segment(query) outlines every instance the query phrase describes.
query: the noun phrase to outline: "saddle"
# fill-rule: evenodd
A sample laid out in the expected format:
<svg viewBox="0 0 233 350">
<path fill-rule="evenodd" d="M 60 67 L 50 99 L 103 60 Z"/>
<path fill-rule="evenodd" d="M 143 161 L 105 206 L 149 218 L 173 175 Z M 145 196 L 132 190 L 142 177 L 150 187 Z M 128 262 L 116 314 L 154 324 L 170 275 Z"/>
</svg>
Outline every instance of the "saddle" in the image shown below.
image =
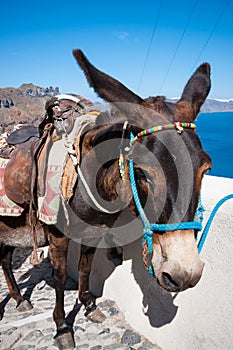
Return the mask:
<svg viewBox="0 0 233 350">
<path fill-rule="evenodd" d="M 39 138 L 40 136 L 39 129 L 36 127 L 32 125 L 29 125 L 25 126 L 20 127 L 22 128 L 17 129 L 14 131 L 7 137 L 6 142 L 10 145 L 14 145 L 23 143 L 30 139 L 31 137 L 35 137 Z"/>
<path fill-rule="evenodd" d="M 48 124 L 45 128 L 42 136 L 40 137 L 35 127 L 22 128 L 15 131 L 6 139 L 12 143 L 8 145 L 9 149 L 8 156 L 9 160 L 6 165 L 4 173 L 4 187 L 6 196 L 12 201 L 24 208 L 29 204 L 29 223 L 32 229 L 33 244 L 34 248 L 29 261 L 35 266 L 44 260 L 43 251 L 38 248 L 36 231 L 37 215 L 36 216 L 37 205 L 36 198 L 45 192 L 45 180 L 47 165 L 47 160 L 52 141 L 51 135 L 53 130 L 53 124 Z"/>
<path fill-rule="evenodd" d="M 7 196 L 13 201 L 18 204 L 23 205 L 29 204 L 33 199 L 35 195 L 43 195 L 45 186 L 44 181 L 46 172 L 47 158 L 52 142 L 51 135 L 53 128 L 53 124 L 48 124 L 41 138 L 39 138 L 38 128 L 32 127 L 23 127 L 17 130 L 10 135 L 7 140 L 14 148 L 9 155 L 9 160 L 5 169 L 4 177 L 5 191 Z"/>
<path fill-rule="evenodd" d="M 16 145 L 23 143 L 30 139 L 31 137 L 35 137 L 39 138 L 40 137 L 40 133 L 38 128 L 32 125 L 23 126 L 19 125 L 21 126 L 9 134 L 11 135 L 9 135 L 4 139 L 5 143 L 1 148 L 0 146 L 0 157 L 3 158 L 8 158 L 8 160 L 11 156 L 11 153 L 14 149 Z"/>
<path fill-rule="evenodd" d="M 69 95 L 58 95 L 48 100 L 45 107 L 46 113 L 44 118 L 38 128 L 32 125 L 23 126 L 11 133 L 6 140 L 6 146 L 0 152 L 0 157 L 9 158 L 5 171 L 4 176 L 5 192 L 8 197 L 17 204 L 24 205 L 31 203 L 36 198 L 44 196 L 45 190 L 45 179 L 47 168 L 47 163 L 49 152 L 53 142 L 61 138 L 62 133 L 68 134 L 72 131 L 74 123 L 74 113 L 77 117 L 86 108 L 85 104 L 76 97 Z"/>
<path fill-rule="evenodd" d="M 87 107 L 87 100 L 71 95 L 62 94 L 53 97 L 46 102 L 45 108 L 46 112 L 44 118 L 38 128 L 32 125 L 22 126 L 10 134 L 6 140 L 6 144 L 0 151 L 0 157 L 10 158 L 6 166 L 4 176 L 5 191 L 7 196 L 14 202 L 21 205 L 31 204 L 36 198 L 44 196 L 46 187 L 45 180 L 47 169 L 48 154 L 53 143 L 61 138 L 62 134 L 69 135 L 73 129 L 75 118 L 79 117 Z"/>
</svg>

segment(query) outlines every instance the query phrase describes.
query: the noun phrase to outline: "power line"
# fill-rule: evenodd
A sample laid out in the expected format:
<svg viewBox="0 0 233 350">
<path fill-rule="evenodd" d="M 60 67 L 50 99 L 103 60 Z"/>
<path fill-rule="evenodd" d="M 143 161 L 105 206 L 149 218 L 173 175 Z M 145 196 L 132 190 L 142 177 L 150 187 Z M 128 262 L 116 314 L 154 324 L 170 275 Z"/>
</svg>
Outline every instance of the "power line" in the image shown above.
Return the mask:
<svg viewBox="0 0 233 350">
<path fill-rule="evenodd" d="M 222 11 L 217 19 L 217 20 L 212 30 L 207 39 L 200 52 L 200 53 L 197 58 L 193 66 L 192 71 L 194 70 L 199 60 L 207 46 L 211 38 L 216 30 L 218 25 L 222 18 L 230 2 L 230 0 L 227 0 L 224 7 Z"/>
<path fill-rule="evenodd" d="M 167 71 L 164 76 L 163 80 L 159 89 L 158 95 L 161 91 L 166 81 L 168 75 L 171 69 L 173 63 L 176 57 L 178 51 L 180 47 L 185 34 L 190 23 L 191 19 L 199 1 L 200 0 L 196 0 L 190 14 L 187 22 L 184 29 L 179 41 L 173 55 L 169 65 Z"/>
<path fill-rule="evenodd" d="M 151 49 L 153 40 L 157 27 L 159 18 L 162 5 L 163 0 L 161 0 L 159 6 L 159 7 L 155 21 L 155 22 L 152 33 L 149 45 L 144 62 L 144 63 L 141 75 L 138 86 L 137 91 L 140 89 L 143 77 L 145 70 L 145 69 L 148 59 Z"/>
<path fill-rule="evenodd" d="M 182 42 L 183 39 L 191 20 L 194 12 L 196 8 L 199 1 L 200 0 L 196 0 L 194 4 L 190 14 L 187 22 L 178 43 L 171 60 L 166 73 L 164 77 L 158 93 L 158 95 L 161 91 L 166 81 L 168 75 L 171 69 L 173 63 L 175 59 Z M 149 45 L 144 62 L 143 68 L 142 71 L 137 90 L 139 90 L 141 86 L 142 81 L 146 66 L 151 49 L 154 37 L 157 27 L 163 1 L 161 0 L 159 6 L 159 7 L 156 18 L 151 37 Z M 218 17 L 216 22 L 211 32 L 201 50 L 199 55 L 194 64 L 192 70 L 192 72 L 207 46 L 216 29 L 224 14 L 231 0 L 227 0 L 223 9 Z"/>
</svg>

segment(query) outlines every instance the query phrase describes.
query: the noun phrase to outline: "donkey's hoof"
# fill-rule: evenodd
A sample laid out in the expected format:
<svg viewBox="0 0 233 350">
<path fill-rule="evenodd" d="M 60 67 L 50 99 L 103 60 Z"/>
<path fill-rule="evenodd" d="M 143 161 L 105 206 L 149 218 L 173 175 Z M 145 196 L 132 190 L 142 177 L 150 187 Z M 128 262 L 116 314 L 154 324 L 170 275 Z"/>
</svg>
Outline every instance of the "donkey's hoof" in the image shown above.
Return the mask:
<svg viewBox="0 0 233 350">
<path fill-rule="evenodd" d="M 16 311 L 23 312 L 28 311 L 32 309 L 33 307 L 31 303 L 29 302 L 31 301 L 25 300 L 24 300 L 20 302 L 19 303 L 16 308 L 18 310 Z"/>
<path fill-rule="evenodd" d="M 1 309 L 0 312 L 0 322 L 3 318 L 4 314 L 4 310 Z"/>
<path fill-rule="evenodd" d="M 106 320 L 106 316 L 101 312 L 99 308 L 96 308 L 95 310 L 88 313 L 85 313 L 85 315 L 87 318 L 89 320 L 95 323 L 101 323 L 105 321 Z"/>
<path fill-rule="evenodd" d="M 54 343 L 56 347 L 58 347 L 59 350 L 71 350 L 75 349 L 75 345 L 73 336 L 71 332 L 66 332 L 68 333 L 61 333 L 57 334 L 54 338 Z"/>
</svg>

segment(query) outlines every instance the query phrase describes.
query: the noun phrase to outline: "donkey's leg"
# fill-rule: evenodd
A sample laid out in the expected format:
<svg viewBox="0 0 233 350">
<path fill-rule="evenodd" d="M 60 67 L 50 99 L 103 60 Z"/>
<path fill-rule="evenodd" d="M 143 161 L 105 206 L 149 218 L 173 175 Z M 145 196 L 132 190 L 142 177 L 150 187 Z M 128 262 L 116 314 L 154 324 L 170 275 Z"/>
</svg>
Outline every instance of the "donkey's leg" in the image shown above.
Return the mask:
<svg viewBox="0 0 233 350">
<path fill-rule="evenodd" d="M 81 245 L 81 249 L 80 258 L 78 269 L 79 273 L 79 299 L 84 305 L 86 310 L 86 314 L 96 309 L 95 300 L 94 296 L 91 293 L 89 289 L 89 277 L 91 270 L 92 263 L 96 249 L 95 247 L 90 247 L 83 245 Z"/>
<path fill-rule="evenodd" d="M 72 327 L 66 323 L 65 317 L 64 302 L 64 294 L 65 286 L 67 278 L 67 257 L 68 245 L 69 239 L 62 234 L 55 228 L 51 229 L 51 231 L 49 235 L 50 239 L 50 250 L 49 250 L 51 262 L 53 269 L 53 279 L 55 290 L 56 297 L 55 306 L 53 313 L 53 317 L 56 324 L 57 329 L 57 333 L 55 337 L 56 344 L 59 349 L 74 349 L 75 345 L 74 343 L 73 332 Z"/>
<path fill-rule="evenodd" d="M 12 256 L 15 248 L 10 246 L 5 245 L 1 247 L 0 252 L 1 253 L 0 258 L 2 269 L 4 273 L 6 281 L 8 286 L 9 292 L 11 297 L 16 300 L 17 304 L 17 310 L 20 311 L 27 311 L 33 308 L 30 302 L 24 298 L 21 294 L 12 271 Z M 0 313 L 2 313 L 1 310 Z"/>
<path fill-rule="evenodd" d="M 96 299 L 91 293 L 89 289 L 89 278 L 91 271 L 92 264 L 94 256 L 96 249 L 95 247 L 89 247 L 81 244 L 81 251 L 79 265 L 78 269 L 79 271 L 79 299 L 84 305 L 86 310 L 85 315 L 90 320 L 93 322 L 100 323 L 104 321 L 106 317 L 104 315 L 96 306 Z"/>
</svg>

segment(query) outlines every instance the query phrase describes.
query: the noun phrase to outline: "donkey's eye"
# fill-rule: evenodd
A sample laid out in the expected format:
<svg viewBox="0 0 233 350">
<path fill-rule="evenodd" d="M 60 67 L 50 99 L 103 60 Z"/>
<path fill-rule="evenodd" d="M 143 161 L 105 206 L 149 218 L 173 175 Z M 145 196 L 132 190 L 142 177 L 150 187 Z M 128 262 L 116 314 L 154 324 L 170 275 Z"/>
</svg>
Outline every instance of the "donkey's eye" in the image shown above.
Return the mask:
<svg viewBox="0 0 233 350">
<path fill-rule="evenodd" d="M 146 175 L 144 171 L 142 169 L 138 168 L 136 168 L 135 171 L 136 174 L 139 179 L 143 181 L 147 181 Z"/>
<path fill-rule="evenodd" d="M 147 182 L 152 189 L 153 187 L 153 182 L 151 178 L 147 172 L 139 168 L 138 167 L 135 171 L 138 177 L 139 178 L 143 181 Z"/>
</svg>

